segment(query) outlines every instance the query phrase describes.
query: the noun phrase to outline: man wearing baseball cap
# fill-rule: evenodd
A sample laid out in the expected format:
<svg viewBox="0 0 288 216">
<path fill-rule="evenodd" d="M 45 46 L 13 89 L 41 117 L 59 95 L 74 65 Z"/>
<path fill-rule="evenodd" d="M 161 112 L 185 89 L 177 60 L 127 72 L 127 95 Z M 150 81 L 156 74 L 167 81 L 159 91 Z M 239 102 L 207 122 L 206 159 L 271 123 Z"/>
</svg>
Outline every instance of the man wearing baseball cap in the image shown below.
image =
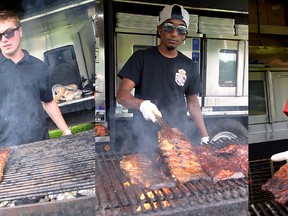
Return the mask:
<svg viewBox="0 0 288 216">
<path fill-rule="evenodd" d="M 196 64 L 189 58 L 176 49 L 187 38 L 189 22 L 189 14 L 180 4 L 167 5 L 160 13 L 157 28 L 157 35 L 161 40 L 160 45 L 143 50 L 139 50 L 134 53 L 119 72 L 118 75 L 122 80 L 116 96 L 117 102 L 134 112 L 132 129 L 134 130 L 135 140 L 137 140 L 139 145 L 157 145 L 157 133 L 159 126 L 155 124 L 157 115 L 163 117 L 171 127 L 177 127 L 189 137 L 192 133 L 191 128 L 191 122 L 189 123 L 187 112 L 188 110 L 198 129 L 201 138 L 198 143 L 207 143 L 209 139 L 204 122 L 199 104 L 196 96 L 202 91 L 199 74 Z M 135 88 L 135 95 L 131 94 L 132 88 Z"/>
</svg>

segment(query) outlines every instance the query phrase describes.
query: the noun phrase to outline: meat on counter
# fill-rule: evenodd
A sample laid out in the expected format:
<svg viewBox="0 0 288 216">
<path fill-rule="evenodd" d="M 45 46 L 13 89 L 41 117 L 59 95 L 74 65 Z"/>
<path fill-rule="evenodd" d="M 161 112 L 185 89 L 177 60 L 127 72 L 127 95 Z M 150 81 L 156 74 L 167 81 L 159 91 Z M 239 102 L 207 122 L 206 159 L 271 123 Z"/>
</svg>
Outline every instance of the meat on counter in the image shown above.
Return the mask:
<svg viewBox="0 0 288 216">
<path fill-rule="evenodd" d="M 64 86 L 63 86 L 59 84 L 56 84 L 52 86 L 53 99 L 57 102 L 56 103 L 62 102 L 69 101 L 77 99 L 80 99 L 82 95 L 82 91 L 80 90 L 76 84 L 72 84 Z"/>
</svg>

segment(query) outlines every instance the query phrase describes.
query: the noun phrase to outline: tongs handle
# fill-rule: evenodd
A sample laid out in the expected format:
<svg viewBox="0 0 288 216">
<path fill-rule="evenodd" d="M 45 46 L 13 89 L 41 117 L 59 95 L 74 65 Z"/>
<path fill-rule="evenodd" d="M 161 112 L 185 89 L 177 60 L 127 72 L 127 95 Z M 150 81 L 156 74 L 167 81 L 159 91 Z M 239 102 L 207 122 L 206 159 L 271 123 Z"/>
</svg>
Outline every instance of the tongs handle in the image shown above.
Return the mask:
<svg viewBox="0 0 288 216">
<path fill-rule="evenodd" d="M 163 118 L 157 115 L 155 115 L 157 122 L 162 128 L 166 130 L 170 128 L 169 127 L 167 123 L 163 120 Z"/>
</svg>

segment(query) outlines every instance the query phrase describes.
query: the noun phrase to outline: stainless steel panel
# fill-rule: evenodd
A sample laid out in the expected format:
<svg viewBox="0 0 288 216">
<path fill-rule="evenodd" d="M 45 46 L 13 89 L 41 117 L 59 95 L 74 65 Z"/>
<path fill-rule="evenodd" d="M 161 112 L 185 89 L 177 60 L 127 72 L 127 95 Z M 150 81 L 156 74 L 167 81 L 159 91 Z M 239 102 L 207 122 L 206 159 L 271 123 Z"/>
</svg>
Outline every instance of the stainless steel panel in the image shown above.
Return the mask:
<svg viewBox="0 0 288 216">
<path fill-rule="evenodd" d="M 288 79 L 288 68 L 267 68 L 264 67 L 260 68 L 249 68 L 249 82 L 254 81 L 263 81 L 263 88 L 265 88 L 266 113 L 261 115 L 250 115 L 253 113 L 249 111 L 249 143 L 256 143 L 279 140 L 286 139 L 288 138 L 288 126 L 287 122 L 288 122 L 287 116 L 284 115 L 283 110 L 285 106 L 286 102 L 288 98 L 288 85 L 287 87 Z M 255 95 L 252 94 L 254 88 L 254 87 L 249 89 L 250 93 L 250 97 Z M 260 103 L 260 102 L 257 101 L 253 104 Z M 260 99 L 256 97 L 254 100 Z"/>
<path fill-rule="evenodd" d="M 245 79 L 245 54 L 246 54 L 245 50 L 246 40 L 240 40 L 210 39 L 206 39 L 207 45 L 206 68 L 207 72 L 206 77 L 206 84 L 207 88 L 205 90 L 207 96 L 243 96 L 245 91 L 245 87 L 243 83 Z M 236 73 L 235 83 L 231 83 L 231 86 L 226 85 L 222 86 L 219 84 L 220 70 L 220 53 L 227 50 L 232 53 L 236 53 L 236 71 L 231 71 L 232 73 Z M 235 59 L 231 59 L 232 62 Z"/>
<path fill-rule="evenodd" d="M 77 33 L 81 28 L 89 19 L 91 16 L 95 15 L 95 3 L 90 1 L 86 1 L 76 4 L 68 5 L 62 8 L 58 8 L 52 11 L 47 8 L 47 11 L 36 15 L 32 17 L 24 17 L 21 22 L 23 28 L 22 47 L 28 50 L 31 54 L 44 61 L 43 53 L 48 50 L 68 45 L 73 45 L 75 49 L 79 69 L 81 76 L 87 77 L 84 59 L 79 39 Z"/>
<path fill-rule="evenodd" d="M 288 132 L 288 126 L 287 122 L 278 122 L 273 124 L 267 123 L 261 124 L 249 125 L 249 130 L 248 128 L 249 134 L 249 143 L 258 143 L 272 141 L 279 140 L 288 139 L 288 135 L 287 130 Z"/>
<path fill-rule="evenodd" d="M 192 38 L 186 38 L 186 39 L 178 48 L 178 50 L 182 52 L 185 55 L 190 58 L 192 58 Z"/>
<path fill-rule="evenodd" d="M 269 71 L 267 75 L 268 75 L 270 88 L 269 89 L 269 94 L 270 98 L 269 99 L 271 103 L 268 104 L 270 104 L 271 120 L 272 122 L 276 122 L 287 121 L 287 116 L 283 113 L 286 103 L 288 99 L 288 70 L 286 71 Z"/>
<path fill-rule="evenodd" d="M 115 47 L 116 45 L 116 57 L 117 61 L 116 66 L 116 88 L 115 86 L 116 91 L 118 90 L 120 82 L 120 80 L 117 76 L 118 72 L 119 72 L 126 62 L 136 49 L 145 48 L 152 47 L 150 46 L 155 46 L 157 42 L 157 36 L 155 35 L 141 35 L 131 34 L 121 33 L 117 33 Z"/>
<path fill-rule="evenodd" d="M 81 47 L 83 54 L 85 65 L 86 72 L 88 79 L 93 78 L 94 80 L 95 72 L 95 43 L 96 27 L 96 23 L 95 16 L 92 16 L 79 31 L 78 34 L 80 41 Z"/>
<path fill-rule="evenodd" d="M 95 98 L 96 98 L 95 118 L 96 122 L 105 122 L 106 120 L 106 116 L 105 95 L 105 69 L 104 48 L 104 26 L 103 7 L 103 3 L 102 1 L 98 2 L 97 0 L 96 5 L 96 28 L 95 49 L 95 57 L 96 79 L 96 94 Z"/>
</svg>

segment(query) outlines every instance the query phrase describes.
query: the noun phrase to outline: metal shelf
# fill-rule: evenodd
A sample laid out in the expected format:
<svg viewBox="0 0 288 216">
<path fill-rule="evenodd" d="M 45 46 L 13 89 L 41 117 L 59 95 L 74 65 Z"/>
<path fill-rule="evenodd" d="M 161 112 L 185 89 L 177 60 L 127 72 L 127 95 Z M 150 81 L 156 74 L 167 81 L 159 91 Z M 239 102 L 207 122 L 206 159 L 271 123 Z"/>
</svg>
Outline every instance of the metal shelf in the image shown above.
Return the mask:
<svg viewBox="0 0 288 216">
<path fill-rule="evenodd" d="M 258 26 L 257 24 L 249 24 L 249 33 L 254 33 L 265 34 L 282 35 L 288 35 L 288 26 L 280 26 L 264 25 L 260 25 L 260 29 L 259 30 L 261 32 L 258 32 Z"/>
</svg>

